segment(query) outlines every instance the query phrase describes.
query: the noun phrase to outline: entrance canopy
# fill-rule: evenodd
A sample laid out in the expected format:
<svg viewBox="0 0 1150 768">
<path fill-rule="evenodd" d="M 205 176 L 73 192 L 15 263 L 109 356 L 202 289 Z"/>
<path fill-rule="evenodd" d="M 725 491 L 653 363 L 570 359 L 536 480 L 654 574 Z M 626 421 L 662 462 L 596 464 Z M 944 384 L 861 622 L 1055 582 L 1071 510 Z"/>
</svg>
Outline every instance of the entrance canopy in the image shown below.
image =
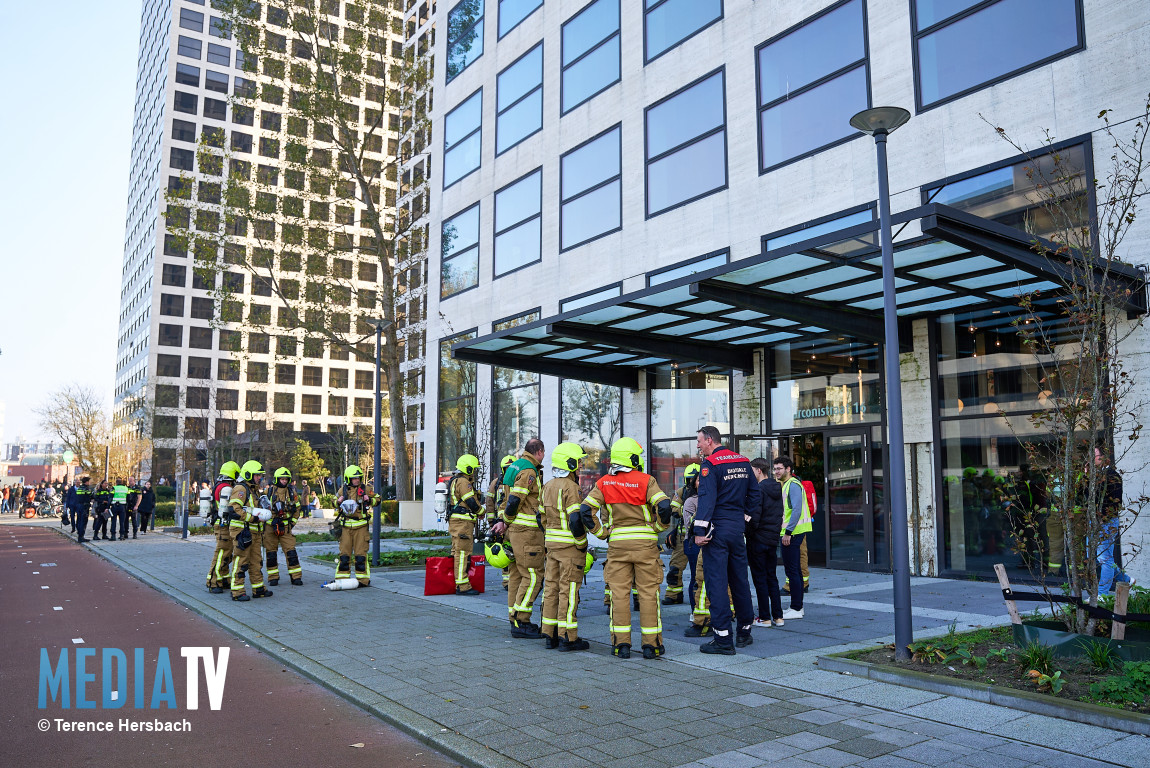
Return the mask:
<svg viewBox="0 0 1150 768">
<path fill-rule="evenodd" d="M 643 371 L 673 365 L 708 371 L 752 370 L 752 350 L 777 344 L 822 341 L 835 345 L 846 338 L 872 343 L 883 341 L 881 258 L 878 243 L 878 221 L 869 221 L 778 248 L 757 255 L 531 323 L 456 344 L 452 351 L 458 359 L 635 389 Z M 910 319 L 997 306 L 1017 308 L 1021 295 L 1056 293 L 1068 277 L 1065 265 L 1034 250 L 1031 235 L 941 204 L 929 204 L 892 217 L 894 228 L 917 225 L 922 234 L 895 244 L 894 260 L 901 346 L 910 347 Z M 1131 287 L 1126 311 L 1146 313 L 1145 275 L 1136 268 L 1111 264 L 1110 277 Z"/>
</svg>

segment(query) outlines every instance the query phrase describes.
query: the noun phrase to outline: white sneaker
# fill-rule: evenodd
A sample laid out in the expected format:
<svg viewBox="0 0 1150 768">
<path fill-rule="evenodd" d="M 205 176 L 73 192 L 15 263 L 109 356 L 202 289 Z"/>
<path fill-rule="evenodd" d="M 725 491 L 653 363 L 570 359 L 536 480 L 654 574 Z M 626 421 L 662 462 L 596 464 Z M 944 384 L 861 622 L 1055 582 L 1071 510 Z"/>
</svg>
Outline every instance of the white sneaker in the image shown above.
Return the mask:
<svg viewBox="0 0 1150 768">
<path fill-rule="evenodd" d="M 784 620 L 782 619 L 774 619 L 773 622 L 774 626 L 779 627 L 784 626 Z"/>
<path fill-rule="evenodd" d="M 756 618 L 753 622 L 753 626 L 758 627 L 766 627 L 768 628 L 772 626 L 771 620 L 769 619 Z"/>
<path fill-rule="evenodd" d="M 804 618 L 804 609 L 795 610 L 789 608 L 784 611 L 783 616 L 784 620 L 795 620 Z"/>
</svg>

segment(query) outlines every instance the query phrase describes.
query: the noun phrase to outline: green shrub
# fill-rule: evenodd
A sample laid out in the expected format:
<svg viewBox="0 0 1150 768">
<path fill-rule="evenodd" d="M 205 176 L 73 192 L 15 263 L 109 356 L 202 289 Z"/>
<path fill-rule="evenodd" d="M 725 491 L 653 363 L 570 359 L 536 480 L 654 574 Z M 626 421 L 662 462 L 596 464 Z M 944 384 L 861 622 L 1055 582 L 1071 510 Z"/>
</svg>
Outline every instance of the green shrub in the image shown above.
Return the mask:
<svg viewBox="0 0 1150 768">
<path fill-rule="evenodd" d="M 318 494 L 319 508 L 324 509 L 335 509 L 336 505 L 336 496 L 333 494 Z"/>
<path fill-rule="evenodd" d="M 152 485 L 156 495 L 157 502 L 164 501 L 174 501 L 175 497 L 175 487 L 170 485 L 165 486 L 161 486 L 154 484 Z"/>
<path fill-rule="evenodd" d="M 1048 645 L 1032 642 L 1023 648 L 1019 653 L 1017 661 L 1020 669 L 1024 674 L 1034 669 L 1043 675 L 1051 675 L 1054 649 Z"/>
<path fill-rule="evenodd" d="M 1110 644 L 1099 640 L 1089 640 L 1084 647 L 1085 655 L 1095 669 L 1106 671 L 1119 669 L 1123 664 Z"/>
<path fill-rule="evenodd" d="M 1090 696 L 1093 700 L 1103 703 L 1123 705 L 1130 704 L 1145 704 L 1150 693 L 1150 662 L 1128 662 L 1123 665 L 1121 674 L 1109 676 L 1090 686 Z"/>
</svg>

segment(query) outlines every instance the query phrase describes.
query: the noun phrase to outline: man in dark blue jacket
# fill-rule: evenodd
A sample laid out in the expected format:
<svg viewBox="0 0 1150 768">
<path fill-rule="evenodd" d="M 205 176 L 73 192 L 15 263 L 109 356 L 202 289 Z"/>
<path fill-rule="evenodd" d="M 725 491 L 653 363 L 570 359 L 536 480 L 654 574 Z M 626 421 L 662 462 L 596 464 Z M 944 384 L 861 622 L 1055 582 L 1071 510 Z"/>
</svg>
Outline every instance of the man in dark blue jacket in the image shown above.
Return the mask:
<svg viewBox="0 0 1150 768">
<path fill-rule="evenodd" d="M 758 513 L 760 493 L 748 460 L 721 445 L 721 435 L 715 427 L 707 425 L 698 431 L 697 446 L 702 457 L 698 489 L 699 503 L 693 526 L 695 541 L 700 545 L 704 561 L 704 576 L 709 594 L 715 596 L 711 603 L 711 622 L 714 637 L 710 643 L 700 647 L 703 653 L 735 655 L 735 646 L 744 647 L 752 643 L 751 628 L 755 617 L 747 574 L 748 568 L 743 526 L 752 513 Z M 732 643 L 730 606 L 724 596 L 729 589 L 733 599 L 738 627 Z"/>
</svg>

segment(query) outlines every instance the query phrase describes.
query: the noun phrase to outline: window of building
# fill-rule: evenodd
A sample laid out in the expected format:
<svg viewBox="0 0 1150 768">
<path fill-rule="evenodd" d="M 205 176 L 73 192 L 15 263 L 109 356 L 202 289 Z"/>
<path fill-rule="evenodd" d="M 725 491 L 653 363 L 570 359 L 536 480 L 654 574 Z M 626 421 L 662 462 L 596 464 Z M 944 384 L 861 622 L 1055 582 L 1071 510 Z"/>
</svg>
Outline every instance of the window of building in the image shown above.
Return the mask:
<svg viewBox="0 0 1150 768">
<path fill-rule="evenodd" d="M 185 427 L 184 437 L 190 439 L 204 439 L 208 437 L 208 420 L 204 417 L 186 417 L 184 420 L 184 429 Z"/>
<path fill-rule="evenodd" d="M 233 93 L 236 97 L 247 99 L 255 99 L 257 95 L 257 84 L 254 80 L 248 79 L 238 76 L 234 78 Z"/>
<path fill-rule="evenodd" d="M 646 148 L 647 216 L 652 216 L 726 188 L 727 182 L 724 81 L 724 71 L 720 69 L 646 109 Z"/>
<path fill-rule="evenodd" d="M 348 387 L 349 375 L 347 369 L 329 369 L 328 374 L 328 387 L 334 389 L 345 389 Z"/>
<path fill-rule="evenodd" d="M 177 119 L 173 119 L 172 128 L 172 139 L 185 142 L 195 143 L 196 139 L 196 124 L 194 123 Z"/>
<path fill-rule="evenodd" d="M 374 379 L 372 371 L 359 370 L 355 370 L 355 389 L 372 390 L 374 387 Z"/>
<path fill-rule="evenodd" d="M 212 15 L 209 20 L 209 28 L 208 30 L 210 35 L 224 39 L 230 39 L 231 36 L 224 19 Z"/>
<path fill-rule="evenodd" d="M 182 287 L 186 287 L 186 279 L 187 269 L 184 265 L 164 264 L 162 270 L 162 285 Z"/>
<path fill-rule="evenodd" d="M 523 21 L 536 9 L 543 5 L 543 0 L 499 0 L 498 16 L 498 36 L 501 38 Z"/>
<path fill-rule="evenodd" d="M 565 113 L 592 98 L 620 80 L 621 55 L 620 46 L 620 13 L 619 0 L 596 0 L 563 24 L 561 38 L 562 42 L 561 113 Z"/>
<path fill-rule="evenodd" d="M 261 413 L 267 411 L 267 393 L 264 391 L 255 391 L 249 390 L 245 392 L 245 409 L 250 412 Z"/>
<path fill-rule="evenodd" d="M 645 61 L 649 62 L 723 18 L 723 0 L 645 0 L 644 27 Z"/>
<path fill-rule="evenodd" d="M 302 384 L 305 386 L 322 386 L 323 378 L 323 368 L 315 366 L 303 366 Z"/>
<path fill-rule="evenodd" d="M 848 124 L 851 116 L 869 107 L 869 85 L 863 0 L 847 0 L 836 5 L 757 48 L 760 157 L 760 172 L 765 172 L 784 164 L 862 135 Z"/>
<path fill-rule="evenodd" d="M 253 148 L 253 137 L 249 134 L 236 131 L 233 131 L 231 135 L 231 147 L 234 151 L 246 153 L 251 153 Z"/>
<path fill-rule="evenodd" d="M 222 100 L 218 100 L 205 97 L 203 115 L 205 118 L 223 121 L 226 120 L 226 114 L 227 102 Z"/>
<path fill-rule="evenodd" d="M 241 351 L 242 334 L 235 330 L 219 329 L 219 338 L 217 348 L 222 351 Z M 211 319 L 209 317 L 203 319 Z"/>
<path fill-rule="evenodd" d="M 210 390 L 206 387 L 187 387 L 185 407 L 191 409 L 207 409 L 209 406 L 209 398 Z"/>
<path fill-rule="evenodd" d="M 276 367 L 275 380 L 277 384 L 283 384 L 294 385 L 296 378 L 296 366 L 289 364 L 278 364 Z"/>
<path fill-rule="evenodd" d="M 234 104 L 232 110 L 232 122 L 241 125 L 252 126 L 254 122 L 254 108 L 238 104 Z"/>
<path fill-rule="evenodd" d="M 165 234 L 164 239 L 164 246 L 163 251 L 164 255 L 168 256 L 186 258 L 187 254 L 187 250 L 182 239 L 176 235 L 169 234 Z"/>
<path fill-rule="evenodd" d="M 170 159 L 169 166 L 174 169 L 185 171 L 192 171 L 194 167 L 195 154 L 193 150 L 186 150 L 173 147 L 170 151 Z"/>
<path fill-rule="evenodd" d="M 169 415 L 155 415 L 153 418 L 153 426 L 152 437 L 156 439 L 172 439 L 177 437 L 178 427 L 178 417 Z"/>
<path fill-rule="evenodd" d="M 175 377 L 177 378 L 181 376 L 182 360 L 179 355 L 171 355 L 159 354 L 157 357 L 157 376 L 170 377 Z"/>
<path fill-rule="evenodd" d="M 444 123 L 444 188 L 448 187 L 479 168 L 481 163 L 482 88 L 445 115 Z"/>
<path fill-rule="evenodd" d="M 175 80 L 177 84 L 199 87 L 200 83 L 200 68 L 180 62 L 177 62 Z"/>
<path fill-rule="evenodd" d="M 231 66 L 231 52 L 229 48 L 209 42 L 207 54 L 207 62 L 223 66 Z"/>
<path fill-rule="evenodd" d="M 880 350 L 878 345 L 846 339 L 836 345 L 823 342 L 779 343 L 772 347 L 770 387 L 770 427 L 772 431 L 857 424 L 879 423 L 881 411 Z"/>
<path fill-rule="evenodd" d="M 197 114 L 198 110 L 198 95 L 177 91 L 174 94 L 173 109 L 179 112 L 191 114 Z"/>
<path fill-rule="evenodd" d="M 220 358 L 217 364 L 217 379 L 221 381 L 239 381 L 240 375 L 240 366 L 238 361 Z"/>
<path fill-rule="evenodd" d="M 295 397 L 294 393 L 284 392 L 278 392 L 274 394 L 274 412 L 281 414 L 291 414 L 295 412 Z"/>
<path fill-rule="evenodd" d="M 183 344 L 182 326 L 161 323 L 159 326 L 158 345 L 164 346 L 181 347 Z"/>
<path fill-rule="evenodd" d="M 358 398 L 354 398 L 354 416 L 359 417 L 371 417 L 373 412 L 373 403 L 371 398 Z"/>
<path fill-rule="evenodd" d="M 347 416 L 347 397 L 329 395 L 328 400 L 328 416 Z"/>
<path fill-rule="evenodd" d="M 621 229 L 621 125 L 612 128 L 561 156 L 560 202 L 560 251 L 572 248 Z"/>
<path fill-rule="evenodd" d="M 190 379 L 211 379 L 211 359 L 203 357 L 188 357 L 188 370 L 187 377 Z"/>
<path fill-rule="evenodd" d="M 200 349 L 213 349 L 213 332 L 211 328 L 195 327 L 189 327 L 189 347 Z"/>
<path fill-rule="evenodd" d="M 206 70 L 204 89 L 226 94 L 228 92 L 229 80 L 228 75 L 210 70 Z"/>
<path fill-rule="evenodd" d="M 165 294 L 161 294 L 160 311 L 160 315 L 170 316 L 183 317 L 184 313 L 184 296 L 180 295 Z"/>
<path fill-rule="evenodd" d="M 267 383 L 268 377 L 268 366 L 266 362 L 247 361 L 247 381 L 258 383 Z"/>
<path fill-rule="evenodd" d="M 187 37 L 180 35 L 178 39 L 177 51 L 178 55 L 199 60 L 202 58 L 202 42 L 197 39 Z"/>
<path fill-rule="evenodd" d="M 216 418 L 214 424 L 214 436 L 217 438 L 227 437 L 236 435 L 238 430 L 238 423 L 236 419 Z"/>
<path fill-rule="evenodd" d="M 218 410 L 225 411 L 238 410 L 239 403 L 238 390 L 234 389 L 225 389 L 221 388 L 216 391 L 216 406 Z"/>
<path fill-rule="evenodd" d="M 204 25 L 204 14 L 185 8 L 181 8 L 179 26 L 182 28 L 202 33 Z"/>
<path fill-rule="evenodd" d="M 994 2 L 974 2 L 970 0 L 914 0 L 916 93 L 919 108 L 929 107 L 970 93 L 1082 49 L 1085 45 L 1081 0 L 998 0 Z"/>
<path fill-rule="evenodd" d="M 201 138 L 204 144 L 211 147 L 219 148 L 223 148 L 225 141 L 225 132 L 223 128 L 215 126 L 204 126 L 201 130 Z"/>
<path fill-rule="evenodd" d="M 597 479 L 608 471 L 610 446 L 616 440 L 623 436 L 622 423 L 622 389 L 595 383 L 566 379 L 561 381 L 561 441 L 577 442 L 588 454 L 583 467 L 595 469 L 591 475 L 581 471 L 578 478 L 584 493 L 589 492 Z"/>
<path fill-rule="evenodd" d="M 449 474 L 454 470 L 455 460 L 459 455 L 476 451 L 476 383 L 477 367 L 475 363 L 452 358 L 450 350 L 452 344 L 475 338 L 475 332 L 468 332 L 440 341 L 439 348 L 437 449 L 438 473 Z"/>
<path fill-rule="evenodd" d="M 155 390 L 155 406 L 162 408 L 166 407 L 175 408 L 179 408 L 179 386 L 172 385 L 158 384 Z"/>
<path fill-rule="evenodd" d="M 662 486 L 674 487 L 684 467 L 697 462 L 696 431 L 704 425 L 713 425 L 724 435 L 731 434 L 730 395 L 730 383 L 727 375 L 688 371 L 661 371 L 656 373 L 654 385 L 650 391 L 651 435 L 650 453 L 645 462 L 648 470 Z"/>
<path fill-rule="evenodd" d="M 303 415 L 321 415 L 322 401 L 320 395 L 315 395 L 303 394 L 301 397 L 301 408 L 300 413 Z"/>
<path fill-rule="evenodd" d="M 445 221 L 442 228 L 441 249 L 442 254 L 441 267 L 441 299 L 476 286 L 478 282 L 479 252 L 479 221 L 480 207 L 478 203 L 470 208 Z"/>
<path fill-rule="evenodd" d="M 447 62 L 446 79 L 448 84 L 483 53 L 484 13 L 484 0 L 462 0 L 449 11 L 448 18 Z"/>
<path fill-rule="evenodd" d="M 494 240 L 494 273 L 496 277 L 541 260 L 541 211 L 542 169 L 537 169 L 495 193 Z"/>
<path fill-rule="evenodd" d="M 543 78 L 543 45 L 540 43 L 502 71 L 499 75 L 497 81 L 496 156 L 504 152 L 542 129 Z"/>
</svg>

